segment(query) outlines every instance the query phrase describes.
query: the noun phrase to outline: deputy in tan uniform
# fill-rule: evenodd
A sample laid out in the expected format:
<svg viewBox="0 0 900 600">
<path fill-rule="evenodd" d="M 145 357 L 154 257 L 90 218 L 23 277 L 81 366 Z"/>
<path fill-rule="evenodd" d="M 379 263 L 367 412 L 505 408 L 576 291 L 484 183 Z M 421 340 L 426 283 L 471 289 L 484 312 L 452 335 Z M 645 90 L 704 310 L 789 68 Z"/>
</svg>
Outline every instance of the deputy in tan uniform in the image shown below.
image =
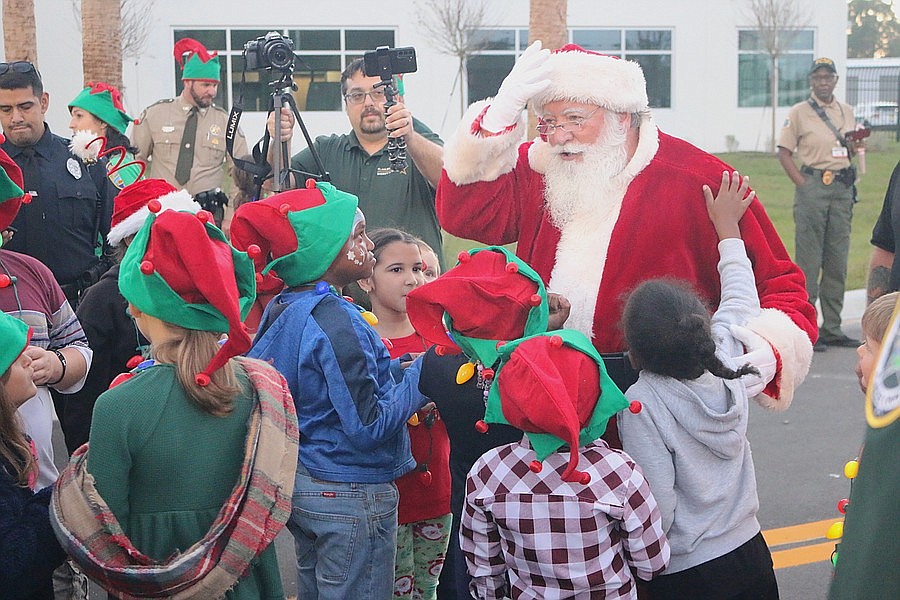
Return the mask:
<svg viewBox="0 0 900 600">
<path fill-rule="evenodd" d="M 220 65 L 218 56 L 193 39 L 185 38 L 177 42 L 174 49 L 175 59 L 182 68 L 183 91 L 178 97 L 159 101 L 147 108 L 135 123 L 132 135 L 132 143 L 138 150 L 137 158 L 150 162 L 153 177 L 161 178 L 178 188 L 184 188 L 205 208 L 215 214 L 217 222 L 221 224 L 223 204 L 227 199 L 221 191 L 225 172 L 222 164 L 231 160 L 227 153 L 225 137 L 228 113 L 225 109 L 213 104 L 220 80 Z M 244 136 L 239 130 L 234 142 L 234 154 L 239 157 L 249 154 Z"/>
<path fill-rule="evenodd" d="M 857 128 L 853 107 L 838 100 L 833 93 L 839 77 L 834 62 L 828 58 L 819 58 L 813 62 L 809 74 L 811 97 L 791 107 L 778 141 L 778 158 L 787 175 L 796 186 L 793 211 L 795 223 L 795 260 L 805 275 L 810 302 L 814 304 L 819 298 L 823 323 L 819 329 L 819 339 L 813 348 L 817 351 L 826 350 L 828 345 L 854 347 L 861 343 L 841 332 L 841 316 L 847 271 L 852 212 L 855 196 L 856 172 L 851 159 L 861 143 L 851 142 L 846 136 Z M 795 163 L 794 153 L 801 164 Z"/>
</svg>

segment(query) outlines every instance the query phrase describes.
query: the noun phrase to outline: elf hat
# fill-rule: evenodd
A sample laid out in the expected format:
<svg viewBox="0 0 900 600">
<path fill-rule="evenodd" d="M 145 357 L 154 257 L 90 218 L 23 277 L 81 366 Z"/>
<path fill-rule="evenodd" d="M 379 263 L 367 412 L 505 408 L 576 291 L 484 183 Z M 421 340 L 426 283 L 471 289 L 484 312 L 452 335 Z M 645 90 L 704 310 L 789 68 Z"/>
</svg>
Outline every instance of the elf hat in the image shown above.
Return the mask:
<svg viewBox="0 0 900 600">
<path fill-rule="evenodd" d="M 220 230 L 212 224 L 211 215 L 205 211 L 194 214 L 170 210 L 150 214 L 126 252 L 120 268 L 119 288 L 123 296 L 140 310 L 163 321 L 194 330 L 228 333 L 228 339 L 219 349 L 203 372 L 196 375 L 196 382 L 202 386 L 208 384 L 210 375 L 230 359 L 247 351 L 252 342 L 242 321 L 249 312 L 255 297 L 255 280 L 252 262 L 247 254 L 234 249 Z"/>
<path fill-rule="evenodd" d="M 0 311 L 0 376 L 6 373 L 11 366 L 18 358 L 26 348 L 32 336 L 32 329 L 24 322 L 18 319 Z"/>
<path fill-rule="evenodd" d="M 105 83 L 89 83 L 68 105 L 70 113 L 75 106 L 86 111 L 123 134 L 133 118 L 126 114 L 119 90 Z"/>
<path fill-rule="evenodd" d="M 273 283 L 265 277 L 271 274 L 280 278 L 286 286 L 291 287 L 316 281 L 326 272 L 351 235 L 358 204 L 358 197 L 337 189 L 332 184 L 308 179 L 304 189 L 295 189 L 279 193 L 262 200 L 243 204 L 236 211 L 231 224 L 230 233 L 237 248 L 249 249 L 252 244 L 260 250 L 254 259 L 264 287 Z"/>
<path fill-rule="evenodd" d="M 30 197 L 23 192 L 24 184 L 21 169 L 4 150 L 0 149 L 0 198 L 0 231 L 7 229 L 15 218 L 22 203 L 30 201 Z M 0 133 L 0 143 L 4 143 L 5 139 Z"/>
<path fill-rule="evenodd" d="M 568 44 L 553 52 L 548 59 L 551 85 L 531 99 L 538 112 L 549 102 L 564 100 L 601 106 L 614 112 L 635 113 L 647 110 L 649 105 L 644 76 L 639 63 L 589 51 L 575 44 Z"/>
<path fill-rule="evenodd" d="M 561 330 L 554 332 L 547 332 L 505 344 L 499 350 L 500 362 L 488 396 L 484 420 L 489 423 L 508 424 L 525 431 L 539 462 L 566 444 L 570 450 L 569 463 L 561 476 L 563 480 L 588 484 L 591 476 L 578 470 L 578 448 L 597 440 L 605 431 L 609 417 L 629 406 L 624 396 L 608 375 L 600 355 L 586 336 L 576 330 Z M 541 463 L 532 463 L 531 470 L 540 471 Z"/>
<path fill-rule="evenodd" d="M 189 38 L 184 38 L 175 42 L 173 53 L 176 61 L 183 70 L 182 79 L 200 80 L 214 82 L 220 82 L 221 75 L 219 59 L 216 52 L 209 52 L 199 41 Z M 185 54 L 189 55 L 185 60 Z"/>
<path fill-rule="evenodd" d="M 152 212 L 159 212 L 167 209 L 197 213 L 202 209 L 185 190 L 178 190 L 163 179 L 141 179 L 122 189 L 114 200 L 110 231 L 107 235 L 109 246 L 118 246 L 124 238 L 136 234 Z M 150 205 L 154 200 L 159 204 L 152 206 L 156 209 L 151 211 Z"/>
<path fill-rule="evenodd" d="M 492 365 L 497 357 L 497 341 L 503 342 L 546 331 L 549 312 L 545 287 L 539 275 L 527 264 L 504 248 L 492 246 L 460 253 L 458 264 L 435 280 L 411 291 L 407 297 L 407 313 L 414 328 L 427 341 L 456 353 L 460 351 L 486 365 Z"/>
</svg>

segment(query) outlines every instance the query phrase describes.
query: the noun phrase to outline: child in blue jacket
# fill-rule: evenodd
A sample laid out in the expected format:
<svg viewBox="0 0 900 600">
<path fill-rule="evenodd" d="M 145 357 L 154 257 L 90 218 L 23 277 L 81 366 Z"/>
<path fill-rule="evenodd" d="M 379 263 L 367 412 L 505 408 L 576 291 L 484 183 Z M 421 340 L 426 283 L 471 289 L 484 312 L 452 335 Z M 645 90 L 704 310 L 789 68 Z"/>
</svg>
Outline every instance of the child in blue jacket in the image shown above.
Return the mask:
<svg viewBox="0 0 900 600">
<path fill-rule="evenodd" d="M 286 377 L 296 404 L 300 433 L 299 459 L 289 527 L 296 541 L 299 597 L 382 599 L 392 596 L 398 496 L 394 480 L 415 468 L 405 423 L 427 400 L 417 389 L 421 360 L 411 363 L 398 383 L 391 375 L 391 361 L 383 342 L 366 319 L 373 317 L 340 295 L 344 286 L 372 275 L 375 260 L 356 197 L 323 182 L 240 206 L 231 225 L 232 238 L 254 242 L 247 247 L 262 270 L 261 277 L 275 271 L 287 287 L 267 307 L 249 356 L 269 361 Z"/>
</svg>

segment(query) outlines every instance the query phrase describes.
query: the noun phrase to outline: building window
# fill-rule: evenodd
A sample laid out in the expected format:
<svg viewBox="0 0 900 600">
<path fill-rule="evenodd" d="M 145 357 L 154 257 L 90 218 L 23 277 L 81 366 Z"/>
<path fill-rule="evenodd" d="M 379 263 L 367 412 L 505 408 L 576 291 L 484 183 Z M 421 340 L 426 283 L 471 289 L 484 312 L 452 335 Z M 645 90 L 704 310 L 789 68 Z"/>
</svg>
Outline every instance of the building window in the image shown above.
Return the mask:
<svg viewBox="0 0 900 600">
<path fill-rule="evenodd" d="M 242 95 L 243 108 L 247 111 L 267 111 L 270 103 L 272 88 L 269 84 L 275 78 L 270 71 L 244 71 L 243 49 L 247 42 L 275 31 L 292 40 L 296 57 L 293 81 L 298 89 L 292 94 L 300 111 L 342 111 L 340 87 L 341 73 L 348 63 L 379 46 L 395 46 L 395 31 L 382 29 L 287 29 L 274 27 L 267 29 L 243 29 L 239 28 L 174 30 L 174 40 L 190 37 L 198 40 L 210 50 L 218 51 L 222 68 L 222 77 L 216 101 L 219 106 L 230 106 Z M 176 90 L 180 90 L 180 74 L 175 66 Z"/>
<path fill-rule="evenodd" d="M 621 29 L 574 29 L 569 31 L 569 41 L 586 49 L 634 61 L 642 66 L 647 84 L 647 90 L 650 106 L 656 108 L 669 108 L 671 102 L 672 31 L 663 29 L 655 30 Z M 467 60 L 468 99 L 470 103 L 496 94 L 503 79 L 510 71 L 517 56 L 528 46 L 528 31 L 524 29 L 497 29 L 493 30 L 476 30 L 472 35 L 484 48 Z"/>
<path fill-rule="evenodd" d="M 772 105 L 771 74 L 772 64 L 770 56 L 765 52 L 763 41 L 758 30 L 743 30 L 738 32 L 738 107 L 763 107 Z M 809 67 L 814 58 L 814 30 L 801 30 L 794 33 L 786 49 L 777 59 L 778 82 L 777 99 L 777 106 L 790 106 L 801 101 L 809 95 L 808 74 Z"/>
</svg>

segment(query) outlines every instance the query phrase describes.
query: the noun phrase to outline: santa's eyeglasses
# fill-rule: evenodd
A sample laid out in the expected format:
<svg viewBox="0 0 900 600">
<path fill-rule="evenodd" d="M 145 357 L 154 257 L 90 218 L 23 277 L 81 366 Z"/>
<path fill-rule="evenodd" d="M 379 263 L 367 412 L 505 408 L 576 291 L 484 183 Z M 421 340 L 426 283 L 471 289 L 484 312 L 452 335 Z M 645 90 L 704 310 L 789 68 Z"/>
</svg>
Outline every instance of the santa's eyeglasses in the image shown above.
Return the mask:
<svg viewBox="0 0 900 600">
<path fill-rule="evenodd" d="M 568 133 L 574 133 L 581 130 L 584 125 L 600 108 L 599 106 L 585 116 L 574 116 L 561 123 L 550 123 L 542 122 L 536 126 L 536 130 L 542 135 L 546 136 L 552 134 L 558 129 Z"/>
</svg>

